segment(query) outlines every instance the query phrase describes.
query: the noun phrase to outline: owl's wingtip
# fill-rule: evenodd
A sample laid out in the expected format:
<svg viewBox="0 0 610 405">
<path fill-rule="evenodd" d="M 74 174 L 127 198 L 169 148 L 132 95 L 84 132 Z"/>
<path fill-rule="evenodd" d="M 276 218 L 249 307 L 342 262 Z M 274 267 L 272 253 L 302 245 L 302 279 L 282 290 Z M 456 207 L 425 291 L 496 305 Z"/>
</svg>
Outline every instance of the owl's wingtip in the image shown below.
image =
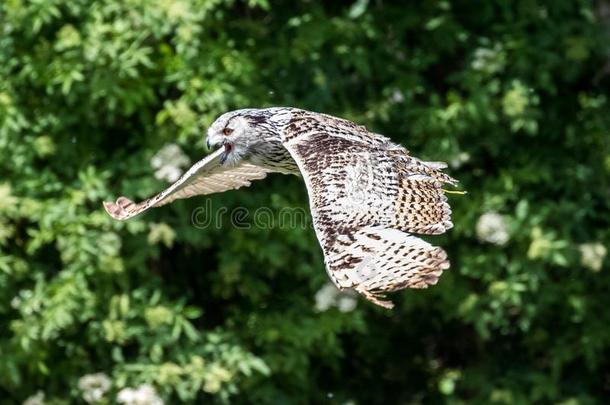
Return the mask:
<svg viewBox="0 0 610 405">
<path fill-rule="evenodd" d="M 129 214 L 126 209 L 126 207 L 133 205 L 132 201 L 124 197 L 119 197 L 116 202 L 110 202 L 104 201 L 103 204 L 105 211 L 113 218 L 117 220 L 124 220 L 128 218 Z"/>
<path fill-rule="evenodd" d="M 121 219 L 119 213 L 120 215 L 121 210 L 119 206 L 116 203 L 112 202 L 104 201 L 103 204 L 104 208 L 108 215 L 115 219 L 119 220 Z"/>
</svg>

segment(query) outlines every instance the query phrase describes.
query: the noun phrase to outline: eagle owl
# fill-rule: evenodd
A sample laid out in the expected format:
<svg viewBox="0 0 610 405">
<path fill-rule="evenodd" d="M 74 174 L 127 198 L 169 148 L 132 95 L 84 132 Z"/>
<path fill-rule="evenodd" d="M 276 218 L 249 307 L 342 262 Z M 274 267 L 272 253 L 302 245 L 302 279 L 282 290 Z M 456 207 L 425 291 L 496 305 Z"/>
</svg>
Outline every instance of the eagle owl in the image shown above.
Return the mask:
<svg viewBox="0 0 610 405">
<path fill-rule="evenodd" d="M 452 227 L 451 214 L 443 184 L 456 185 L 457 181 L 441 171 L 447 165 L 439 162 L 426 162 L 411 156 L 406 149 L 386 138 L 350 121 L 323 114 L 292 108 L 277 107 L 264 109 L 242 109 L 223 114 L 207 130 L 207 145 L 217 150 L 195 164 L 177 181 L 159 194 L 137 204 L 122 196 L 114 203 L 103 203 L 106 210 L 114 219 L 125 220 L 153 207 L 158 207 L 181 198 L 214 193 L 250 185 L 251 181 L 265 178 L 269 172 L 300 175 L 306 184 L 315 232 L 323 251 L 326 270 L 330 278 L 339 289 L 353 289 L 375 304 L 388 308 L 393 306 L 382 294 L 405 288 L 423 288 L 436 284 L 441 273 L 450 266 L 445 252 L 412 234 L 441 234 Z"/>
</svg>

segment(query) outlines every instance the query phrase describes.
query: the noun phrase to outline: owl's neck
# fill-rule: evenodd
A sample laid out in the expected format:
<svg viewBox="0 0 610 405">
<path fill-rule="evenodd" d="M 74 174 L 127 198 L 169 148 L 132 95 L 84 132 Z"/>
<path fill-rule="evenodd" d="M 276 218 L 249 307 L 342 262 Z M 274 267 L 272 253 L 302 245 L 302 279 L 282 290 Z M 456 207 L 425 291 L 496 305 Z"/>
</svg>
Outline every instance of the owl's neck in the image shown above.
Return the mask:
<svg viewBox="0 0 610 405">
<path fill-rule="evenodd" d="M 288 174 L 300 175 L 299 169 L 296 163 L 288 151 L 279 140 L 279 136 L 277 140 L 261 142 L 251 146 L 247 158 L 247 160 L 254 164 L 264 167 L 273 171 Z"/>
</svg>

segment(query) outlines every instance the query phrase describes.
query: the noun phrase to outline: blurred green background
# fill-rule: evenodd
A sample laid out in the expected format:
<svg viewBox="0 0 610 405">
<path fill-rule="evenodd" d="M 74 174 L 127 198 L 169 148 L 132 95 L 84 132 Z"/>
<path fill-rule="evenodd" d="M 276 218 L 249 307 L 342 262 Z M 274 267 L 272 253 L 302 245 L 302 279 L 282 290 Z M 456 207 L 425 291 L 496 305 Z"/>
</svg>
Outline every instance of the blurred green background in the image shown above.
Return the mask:
<svg viewBox="0 0 610 405">
<path fill-rule="evenodd" d="M 55 404 L 81 403 L 124 404 L 196 403 L 330 404 L 583 404 L 606 403 L 610 397 L 610 145 L 610 2 L 565 0 L 417 1 L 117 0 L 1 0 L 0 17 L 0 403 Z M 467 196 L 451 196 L 456 228 L 432 241 L 448 250 L 453 265 L 435 288 L 391 294 L 397 306 L 392 312 L 330 289 L 314 232 L 306 226 L 236 229 L 227 215 L 219 226 L 198 229 L 191 224 L 191 212 L 209 202 L 213 210 L 268 207 L 275 213 L 283 207 L 307 209 L 307 192 L 299 178 L 276 175 L 242 190 L 179 201 L 122 224 L 106 216 L 100 203 L 124 195 L 140 199 L 158 192 L 191 163 L 205 156 L 204 129 L 220 114 L 233 108 L 290 105 L 345 117 L 392 138 L 423 159 L 447 161 Z"/>
</svg>

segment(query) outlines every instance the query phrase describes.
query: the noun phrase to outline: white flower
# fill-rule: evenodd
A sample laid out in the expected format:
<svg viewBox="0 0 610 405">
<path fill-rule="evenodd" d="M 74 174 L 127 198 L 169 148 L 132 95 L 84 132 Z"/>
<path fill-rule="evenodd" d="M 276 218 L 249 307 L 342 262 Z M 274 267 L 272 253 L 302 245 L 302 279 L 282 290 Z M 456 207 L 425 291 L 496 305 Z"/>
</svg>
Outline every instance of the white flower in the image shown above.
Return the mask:
<svg viewBox="0 0 610 405">
<path fill-rule="evenodd" d="M 357 304 L 357 298 L 350 294 L 342 293 L 337 299 L 336 305 L 340 312 L 350 312 L 354 310 L 356 308 Z"/>
<path fill-rule="evenodd" d="M 117 402 L 127 405 L 163 405 L 164 401 L 159 397 L 154 387 L 149 384 L 143 384 L 134 389 L 129 387 L 121 390 L 117 396 Z"/>
<path fill-rule="evenodd" d="M 353 291 L 339 291 L 332 282 L 327 282 L 315 295 L 315 307 L 317 311 L 325 311 L 334 306 L 338 308 L 342 312 L 350 312 L 354 310 L 357 305 L 357 299 Z"/>
<path fill-rule="evenodd" d="M 82 392 L 84 401 L 88 403 L 96 403 L 101 401 L 106 393 L 111 387 L 111 380 L 105 373 L 96 373 L 94 374 L 88 374 L 81 377 L 78 382 L 78 387 Z"/>
<path fill-rule="evenodd" d="M 315 306 L 318 311 L 325 311 L 329 309 L 333 304 L 335 299 L 338 292 L 337 288 L 331 283 L 326 283 L 315 295 Z"/>
<path fill-rule="evenodd" d="M 449 160 L 449 164 L 453 169 L 457 169 L 461 167 L 462 165 L 470 160 L 470 154 L 466 152 L 460 152 L 460 153 Z"/>
<path fill-rule="evenodd" d="M 501 44 L 497 43 L 491 47 L 480 47 L 475 50 L 473 60 L 471 65 L 473 69 L 486 73 L 491 74 L 502 71 L 504 69 L 506 62 L 506 54 Z"/>
<path fill-rule="evenodd" d="M 18 309 L 20 305 L 22 302 L 21 298 L 18 296 L 16 296 L 12 298 L 10 304 L 13 309 Z"/>
<path fill-rule="evenodd" d="M 404 102 L 404 96 L 402 92 L 400 90 L 396 89 L 395 89 L 392 94 L 391 97 L 391 101 L 398 104 Z"/>
<path fill-rule="evenodd" d="M 44 392 L 40 391 L 39 390 L 36 394 L 29 397 L 23 402 L 23 405 L 44 405 L 45 403 L 45 396 Z"/>
<path fill-rule="evenodd" d="M 172 183 L 178 180 L 182 174 L 181 168 L 174 166 L 166 165 L 159 168 L 155 173 L 155 178 L 166 181 Z"/>
<path fill-rule="evenodd" d="M 501 246 L 506 244 L 510 238 L 510 237 L 505 220 L 503 216 L 494 212 L 489 212 L 482 215 L 479 219 L 476 225 L 476 234 L 481 241 L 490 243 Z"/>
<path fill-rule="evenodd" d="M 599 243 L 586 243 L 588 244 L 583 244 L 579 247 L 581 254 L 581 264 L 586 267 L 594 271 L 600 271 L 602 267 L 603 261 L 607 253 L 606 247 Z"/>
<path fill-rule="evenodd" d="M 176 182 L 183 172 L 182 168 L 190 164 L 190 159 L 188 158 L 177 144 L 167 144 L 152 157 L 150 161 L 151 166 L 155 169 L 155 177 L 160 180 L 165 180 L 169 182 Z"/>
</svg>

